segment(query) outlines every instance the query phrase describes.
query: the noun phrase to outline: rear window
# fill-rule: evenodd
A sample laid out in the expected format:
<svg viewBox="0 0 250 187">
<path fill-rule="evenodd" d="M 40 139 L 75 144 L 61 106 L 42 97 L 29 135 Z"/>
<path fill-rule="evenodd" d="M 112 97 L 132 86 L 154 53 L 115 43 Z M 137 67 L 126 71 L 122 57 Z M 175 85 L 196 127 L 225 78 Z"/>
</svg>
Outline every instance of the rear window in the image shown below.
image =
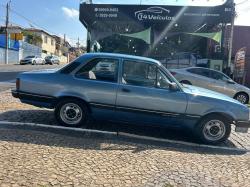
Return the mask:
<svg viewBox="0 0 250 187">
<path fill-rule="evenodd" d="M 77 61 L 73 61 L 75 62 L 72 62 L 66 66 L 61 69 L 60 72 L 61 73 L 65 74 L 69 74 L 70 73 L 78 67 L 81 63 L 82 62 Z"/>
</svg>

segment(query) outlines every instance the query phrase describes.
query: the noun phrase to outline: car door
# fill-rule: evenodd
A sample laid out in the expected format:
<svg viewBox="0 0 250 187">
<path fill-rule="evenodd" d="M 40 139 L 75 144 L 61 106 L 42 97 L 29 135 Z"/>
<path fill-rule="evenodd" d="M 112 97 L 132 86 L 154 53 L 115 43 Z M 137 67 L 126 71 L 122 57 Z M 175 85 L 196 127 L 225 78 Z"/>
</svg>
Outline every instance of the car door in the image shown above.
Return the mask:
<svg viewBox="0 0 250 187">
<path fill-rule="evenodd" d="M 75 74 L 75 80 L 73 81 L 71 86 L 87 100 L 90 105 L 93 116 L 99 119 L 112 120 L 115 118 L 115 107 L 116 97 L 118 85 L 117 81 L 118 77 L 119 58 L 107 58 L 109 57 L 101 58 L 98 57 L 89 61 L 89 62 L 78 70 Z M 101 63 L 107 63 L 112 64 L 113 70 L 108 69 L 104 70 L 101 70 L 97 68 Z"/>
<path fill-rule="evenodd" d="M 163 71 L 159 67 L 154 64 L 151 64 L 144 61 L 137 61 L 128 59 L 123 61 L 121 68 L 120 79 L 120 84 L 118 88 L 116 106 L 117 115 L 118 119 L 124 122 L 134 123 L 141 124 L 149 124 L 180 125 L 181 121 L 181 116 L 185 113 L 187 102 L 186 94 L 180 90 L 176 91 L 170 90 L 168 86 L 171 81 Z"/>
<path fill-rule="evenodd" d="M 208 89 L 212 89 L 212 86 L 211 88 L 212 81 L 210 77 L 210 71 L 208 69 L 204 68 L 189 68 L 188 67 L 187 72 L 189 72 L 189 75 L 187 75 L 187 80 L 191 82 L 193 86 L 194 85 L 200 87 L 202 87 Z"/>
<path fill-rule="evenodd" d="M 211 70 L 209 71 L 211 71 L 210 75 L 212 80 L 212 84 L 211 85 L 212 89 L 216 91 L 230 96 L 234 96 L 235 92 L 235 89 L 234 84 L 230 84 L 228 81 L 230 78 L 225 75 L 222 73 L 217 71 Z"/>
</svg>

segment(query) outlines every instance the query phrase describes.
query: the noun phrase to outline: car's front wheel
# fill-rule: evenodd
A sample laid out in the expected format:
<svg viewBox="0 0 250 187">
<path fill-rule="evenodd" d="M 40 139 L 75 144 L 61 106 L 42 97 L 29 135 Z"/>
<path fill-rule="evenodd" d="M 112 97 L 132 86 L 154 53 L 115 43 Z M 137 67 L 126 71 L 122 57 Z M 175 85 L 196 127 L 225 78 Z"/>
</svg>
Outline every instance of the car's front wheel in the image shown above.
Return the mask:
<svg viewBox="0 0 250 187">
<path fill-rule="evenodd" d="M 84 103 L 79 100 L 75 99 L 65 99 L 58 103 L 55 110 L 55 115 L 57 120 L 61 125 L 69 127 L 76 127 L 83 126 L 87 124 L 88 115 L 89 115 L 88 109 L 85 105 Z"/>
<path fill-rule="evenodd" d="M 245 93 L 242 92 L 238 93 L 237 93 L 234 98 L 235 99 L 242 103 L 243 104 L 248 104 L 249 100 L 249 96 Z"/>
<path fill-rule="evenodd" d="M 222 116 L 218 115 L 210 115 L 201 120 L 195 129 L 195 132 L 199 139 L 202 143 L 211 144 L 218 144 L 223 142 L 228 139 L 229 136 L 231 132 L 231 121 L 226 118 Z"/>
</svg>

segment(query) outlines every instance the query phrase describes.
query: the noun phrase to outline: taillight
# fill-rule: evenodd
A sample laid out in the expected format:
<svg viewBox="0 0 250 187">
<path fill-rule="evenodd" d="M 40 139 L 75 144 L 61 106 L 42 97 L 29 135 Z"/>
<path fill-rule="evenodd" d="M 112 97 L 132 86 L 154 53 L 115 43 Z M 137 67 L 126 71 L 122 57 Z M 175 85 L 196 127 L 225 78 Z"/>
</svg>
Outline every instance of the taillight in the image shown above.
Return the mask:
<svg viewBox="0 0 250 187">
<path fill-rule="evenodd" d="M 178 73 L 170 71 L 170 73 L 174 76 Z"/>
<path fill-rule="evenodd" d="M 20 88 L 20 79 L 18 77 L 16 80 L 16 90 L 19 90 Z"/>
</svg>

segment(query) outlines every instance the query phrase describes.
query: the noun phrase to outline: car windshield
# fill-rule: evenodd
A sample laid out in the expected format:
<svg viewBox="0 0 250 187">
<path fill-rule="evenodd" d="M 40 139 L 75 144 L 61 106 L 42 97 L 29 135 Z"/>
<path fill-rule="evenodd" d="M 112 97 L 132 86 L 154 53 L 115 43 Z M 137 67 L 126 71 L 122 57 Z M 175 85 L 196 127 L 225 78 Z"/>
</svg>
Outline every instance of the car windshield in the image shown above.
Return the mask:
<svg viewBox="0 0 250 187">
<path fill-rule="evenodd" d="M 174 77 L 164 65 L 161 65 L 161 66 L 165 71 L 166 73 L 167 71 L 167 75 L 171 82 L 175 82 L 179 87 L 183 87 L 183 85 Z"/>
</svg>

